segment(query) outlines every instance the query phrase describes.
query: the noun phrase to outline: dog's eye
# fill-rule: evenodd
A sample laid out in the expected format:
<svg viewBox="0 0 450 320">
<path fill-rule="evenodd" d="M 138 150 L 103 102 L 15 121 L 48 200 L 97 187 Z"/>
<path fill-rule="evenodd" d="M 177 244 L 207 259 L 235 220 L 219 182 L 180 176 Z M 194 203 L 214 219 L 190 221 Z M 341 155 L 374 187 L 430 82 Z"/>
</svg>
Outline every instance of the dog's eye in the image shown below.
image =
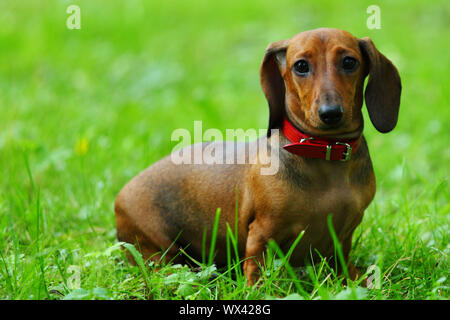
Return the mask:
<svg viewBox="0 0 450 320">
<path fill-rule="evenodd" d="M 358 62 L 355 58 L 351 57 L 345 57 L 342 61 L 342 68 L 346 71 L 352 71 L 357 68 Z"/>
<path fill-rule="evenodd" d="M 295 61 L 294 68 L 295 72 L 300 75 L 303 76 L 305 76 L 309 71 L 309 65 L 307 61 L 305 60 L 300 60 L 296 62 Z"/>
</svg>

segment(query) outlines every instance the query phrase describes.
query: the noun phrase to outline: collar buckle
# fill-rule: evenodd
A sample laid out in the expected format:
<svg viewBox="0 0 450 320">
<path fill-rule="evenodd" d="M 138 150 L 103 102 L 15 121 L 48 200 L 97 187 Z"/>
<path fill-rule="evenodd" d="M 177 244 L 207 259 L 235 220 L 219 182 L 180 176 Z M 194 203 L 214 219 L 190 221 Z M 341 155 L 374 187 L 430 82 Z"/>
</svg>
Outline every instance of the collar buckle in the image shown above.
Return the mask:
<svg viewBox="0 0 450 320">
<path fill-rule="evenodd" d="M 343 152 L 343 158 L 339 161 L 345 162 L 351 159 L 352 153 L 352 148 L 350 144 L 343 142 L 335 142 L 334 145 L 344 145 L 346 148 L 345 152 Z M 333 145 L 334 144 L 329 144 L 327 145 L 326 156 L 325 160 L 331 160 L 331 153 Z"/>
<path fill-rule="evenodd" d="M 343 154 L 344 158 L 339 161 L 345 162 L 351 159 L 352 153 L 352 148 L 350 144 L 343 142 L 336 142 L 336 145 L 342 145 L 346 146 L 346 150 Z"/>
<path fill-rule="evenodd" d="M 314 137 L 306 137 L 308 138 L 303 138 L 299 140 L 299 143 L 302 143 L 309 140 L 314 140 Z"/>
</svg>

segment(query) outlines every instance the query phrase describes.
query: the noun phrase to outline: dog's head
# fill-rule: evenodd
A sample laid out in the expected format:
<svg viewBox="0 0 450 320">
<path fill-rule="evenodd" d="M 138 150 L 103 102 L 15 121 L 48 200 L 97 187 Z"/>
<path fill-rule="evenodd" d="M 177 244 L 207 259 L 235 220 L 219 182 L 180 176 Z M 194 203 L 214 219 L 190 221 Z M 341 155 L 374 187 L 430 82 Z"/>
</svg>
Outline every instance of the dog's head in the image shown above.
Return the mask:
<svg viewBox="0 0 450 320">
<path fill-rule="evenodd" d="M 302 130 L 311 135 L 340 138 L 354 138 L 360 135 L 363 129 L 363 119 L 361 111 L 365 76 L 370 76 L 365 91 L 365 101 L 371 121 L 379 132 L 389 132 L 394 128 L 397 122 L 401 91 L 401 82 L 397 69 L 384 55 L 379 52 L 369 38 L 358 39 L 349 33 L 338 29 L 318 29 L 301 33 L 288 40 L 271 43 L 267 49 L 261 67 L 261 84 L 269 104 L 270 114 L 268 136 L 271 129 L 282 127 L 283 119 L 285 115 Z"/>
</svg>

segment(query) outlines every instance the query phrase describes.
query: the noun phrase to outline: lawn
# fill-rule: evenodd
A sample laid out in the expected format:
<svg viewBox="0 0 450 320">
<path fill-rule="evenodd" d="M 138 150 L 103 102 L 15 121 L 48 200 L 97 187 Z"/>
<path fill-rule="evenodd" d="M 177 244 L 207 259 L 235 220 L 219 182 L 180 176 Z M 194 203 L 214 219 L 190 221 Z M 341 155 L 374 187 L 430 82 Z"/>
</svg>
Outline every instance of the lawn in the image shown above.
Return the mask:
<svg viewBox="0 0 450 320">
<path fill-rule="evenodd" d="M 450 157 L 449 138 L 449 82 L 450 4 L 446 0 L 428 1 L 263 1 L 259 0 L 201 1 L 31 1 L 6 0 L 0 3 L 0 224 L 0 299 L 271 299 L 275 298 L 332 299 L 449 299 L 450 278 L 448 262 L 450 205 L 448 181 Z M 246 287 L 240 270 L 216 270 L 214 264 L 193 270 L 177 265 L 164 265 L 154 272 L 156 265 L 129 265 L 116 241 L 113 201 L 121 187 L 136 174 L 170 152 L 177 143 L 169 140 L 175 128 L 193 129 L 193 120 L 202 120 L 204 130 L 208 128 L 267 128 L 268 108 L 259 83 L 259 68 L 266 46 L 271 42 L 288 38 L 299 32 L 320 27 L 333 27 L 346 30 L 358 37 L 369 36 L 377 46 L 399 69 L 403 85 L 399 121 L 395 130 L 388 134 L 377 133 L 366 116 L 365 131 L 377 179 L 377 193 L 355 234 L 351 259 L 363 272 L 374 264 L 380 272 L 381 288 L 368 289 L 352 282 L 346 287 L 325 263 L 292 271 L 288 263 L 277 255 L 270 259 L 259 290 Z M 377 3 L 381 10 L 381 29 L 368 30 L 366 7 Z M 81 8 L 81 29 L 68 30 L 66 8 L 73 3 Z"/>
</svg>

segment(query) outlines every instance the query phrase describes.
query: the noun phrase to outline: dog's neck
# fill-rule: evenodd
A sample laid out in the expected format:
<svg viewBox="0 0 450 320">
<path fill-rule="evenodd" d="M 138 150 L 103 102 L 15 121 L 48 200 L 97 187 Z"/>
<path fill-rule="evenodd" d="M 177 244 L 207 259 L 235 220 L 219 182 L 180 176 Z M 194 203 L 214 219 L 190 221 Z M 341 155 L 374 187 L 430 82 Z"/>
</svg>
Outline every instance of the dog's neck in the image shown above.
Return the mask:
<svg viewBox="0 0 450 320">
<path fill-rule="evenodd" d="M 343 187 L 349 183 L 363 186 L 364 182 L 368 181 L 373 174 L 373 169 L 367 144 L 363 134 L 360 138 L 360 145 L 349 161 L 329 161 L 322 159 L 309 158 L 293 154 L 282 147 L 290 143 L 281 130 L 277 130 L 268 138 L 266 137 L 268 144 L 273 146 L 278 145 L 278 154 L 280 162 L 280 168 L 279 173 L 283 178 L 287 178 L 303 190 L 326 190 L 338 186 Z"/>
<path fill-rule="evenodd" d="M 337 139 L 311 136 L 301 131 L 285 117 L 283 121 L 282 134 L 289 142 L 282 147 L 289 152 L 298 156 L 309 158 L 323 159 L 329 161 L 349 161 L 354 153 L 355 154 L 359 147 L 361 142 L 361 136 L 354 139 Z"/>
</svg>

